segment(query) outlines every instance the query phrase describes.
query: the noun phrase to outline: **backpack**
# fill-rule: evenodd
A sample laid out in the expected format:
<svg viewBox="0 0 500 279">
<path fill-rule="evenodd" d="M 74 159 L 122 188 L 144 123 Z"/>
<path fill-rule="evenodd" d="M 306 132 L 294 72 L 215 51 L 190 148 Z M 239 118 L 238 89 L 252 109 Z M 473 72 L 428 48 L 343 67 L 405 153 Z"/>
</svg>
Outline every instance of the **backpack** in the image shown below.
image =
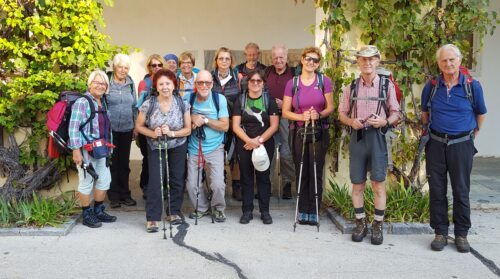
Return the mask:
<svg viewBox="0 0 500 279">
<path fill-rule="evenodd" d="M 67 145 L 69 138 L 69 124 L 71 116 L 73 104 L 80 98 L 85 98 L 91 105 L 93 101 L 91 98 L 78 92 L 70 91 L 64 91 L 60 93 L 59 99 L 48 112 L 46 125 L 49 131 L 49 157 L 53 159 L 61 156 L 70 154 L 72 151 Z M 96 112 L 95 108 L 92 104 L 90 107 L 91 113 L 89 118 L 84 123 L 80 125 L 79 130 L 83 132 L 83 128 L 95 117 Z"/>
<path fill-rule="evenodd" d="M 149 128 L 149 121 L 153 112 L 154 109 L 157 105 L 157 96 L 155 95 L 151 95 L 147 98 L 150 100 L 150 104 L 145 116 L 145 123 Z M 181 111 L 184 113 L 185 111 L 185 105 L 181 97 L 177 94 L 173 94 L 174 99 L 180 104 Z"/>
<path fill-rule="evenodd" d="M 378 98 L 369 100 L 378 100 L 378 103 L 376 113 L 379 116 L 382 108 L 383 108 L 387 118 L 389 116 L 389 111 L 387 106 L 387 102 L 389 85 L 392 82 L 395 88 L 396 96 L 398 103 L 400 104 L 402 97 L 402 92 L 399 86 L 393 78 L 391 71 L 384 68 L 377 68 L 377 74 L 380 78 L 379 89 L 379 94 Z M 347 115 L 350 116 L 352 112 L 356 118 L 357 114 L 356 106 L 360 77 L 352 81 L 350 87 L 350 106 L 349 111 Z"/>
</svg>

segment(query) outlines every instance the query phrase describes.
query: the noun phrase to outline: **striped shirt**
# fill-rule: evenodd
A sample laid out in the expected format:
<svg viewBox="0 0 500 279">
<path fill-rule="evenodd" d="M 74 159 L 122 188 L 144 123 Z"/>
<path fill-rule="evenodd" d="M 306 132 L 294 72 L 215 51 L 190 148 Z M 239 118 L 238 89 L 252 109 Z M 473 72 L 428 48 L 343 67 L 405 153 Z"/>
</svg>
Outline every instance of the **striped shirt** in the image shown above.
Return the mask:
<svg viewBox="0 0 500 279">
<path fill-rule="evenodd" d="M 80 131 L 80 126 L 89 118 L 91 114 L 90 105 L 86 99 L 82 97 L 75 101 L 72 107 L 72 111 L 68 129 L 69 137 L 68 147 L 74 150 L 82 147 L 87 142 Z M 99 139 L 99 124 L 97 114 L 98 108 L 98 104 L 94 97 L 88 92 L 84 93 L 92 98 L 96 113 L 95 117 L 91 120 L 93 125 L 90 125 L 90 122 L 84 126 L 82 132 L 91 140 L 95 139 Z"/>
</svg>

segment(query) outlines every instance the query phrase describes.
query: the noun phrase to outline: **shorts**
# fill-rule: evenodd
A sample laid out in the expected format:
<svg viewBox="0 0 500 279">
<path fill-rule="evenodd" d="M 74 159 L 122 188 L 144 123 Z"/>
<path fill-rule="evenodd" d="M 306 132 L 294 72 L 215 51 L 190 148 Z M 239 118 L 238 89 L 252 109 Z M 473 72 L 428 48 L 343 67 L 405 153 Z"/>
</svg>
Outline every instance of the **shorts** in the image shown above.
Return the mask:
<svg viewBox="0 0 500 279">
<path fill-rule="evenodd" d="M 385 181 L 388 163 L 387 148 L 385 135 L 380 132 L 380 129 L 369 128 L 361 130 L 363 135 L 361 140 L 357 141 L 357 131 L 352 129 L 349 147 L 349 155 L 350 163 L 349 167 L 350 171 L 350 179 L 352 184 L 360 184 L 366 182 L 367 172 L 370 172 L 370 181 L 382 182 Z"/>
</svg>

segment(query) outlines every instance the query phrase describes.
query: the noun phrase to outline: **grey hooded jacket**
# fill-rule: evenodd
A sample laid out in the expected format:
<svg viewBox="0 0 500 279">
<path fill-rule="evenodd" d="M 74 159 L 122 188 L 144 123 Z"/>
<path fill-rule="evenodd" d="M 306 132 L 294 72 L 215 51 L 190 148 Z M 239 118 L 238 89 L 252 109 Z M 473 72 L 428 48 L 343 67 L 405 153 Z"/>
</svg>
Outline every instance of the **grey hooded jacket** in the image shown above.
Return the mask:
<svg viewBox="0 0 500 279">
<path fill-rule="evenodd" d="M 133 130 L 138 111 L 136 105 L 137 100 L 135 86 L 131 77 L 127 75 L 126 82 L 123 84 L 116 83 L 113 78 L 113 73 L 110 76 L 110 86 L 109 93 L 106 97 L 108 106 L 108 113 L 111 123 L 111 127 L 114 132 L 128 132 Z"/>
</svg>

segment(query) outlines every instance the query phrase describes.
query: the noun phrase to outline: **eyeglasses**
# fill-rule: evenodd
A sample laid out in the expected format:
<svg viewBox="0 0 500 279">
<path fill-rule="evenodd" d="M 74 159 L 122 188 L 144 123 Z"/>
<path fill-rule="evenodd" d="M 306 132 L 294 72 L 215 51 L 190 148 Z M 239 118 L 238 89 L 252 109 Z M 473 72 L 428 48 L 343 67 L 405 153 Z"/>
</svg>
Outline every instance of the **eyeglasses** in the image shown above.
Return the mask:
<svg viewBox="0 0 500 279">
<path fill-rule="evenodd" d="M 202 85 L 206 86 L 210 86 L 212 83 L 212 81 L 197 81 L 195 82 L 197 86 L 204 86 Z"/>
<path fill-rule="evenodd" d="M 263 80 L 261 79 L 250 79 L 249 82 L 255 84 L 259 84 L 263 83 Z"/>
<path fill-rule="evenodd" d="M 194 64 L 190 61 L 181 61 L 181 64 L 190 65 Z"/>
<path fill-rule="evenodd" d="M 320 62 L 320 58 L 314 58 L 309 56 L 305 56 L 307 57 L 304 57 L 304 60 L 308 62 L 312 62 L 311 61 L 316 64 Z"/>
<path fill-rule="evenodd" d="M 105 82 L 92 81 L 92 83 L 96 85 L 96 86 L 100 86 L 107 87 L 107 83 Z"/>
<path fill-rule="evenodd" d="M 150 65 L 152 69 L 153 68 L 159 67 L 159 68 L 163 67 L 163 64 L 159 63 L 161 64 L 152 64 Z"/>
<path fill-rule="evenodd" d="M 218 57 L 217 59 L 220 61 L 229 61 L 232 59 L 229 57 Z"/>
</svg>

